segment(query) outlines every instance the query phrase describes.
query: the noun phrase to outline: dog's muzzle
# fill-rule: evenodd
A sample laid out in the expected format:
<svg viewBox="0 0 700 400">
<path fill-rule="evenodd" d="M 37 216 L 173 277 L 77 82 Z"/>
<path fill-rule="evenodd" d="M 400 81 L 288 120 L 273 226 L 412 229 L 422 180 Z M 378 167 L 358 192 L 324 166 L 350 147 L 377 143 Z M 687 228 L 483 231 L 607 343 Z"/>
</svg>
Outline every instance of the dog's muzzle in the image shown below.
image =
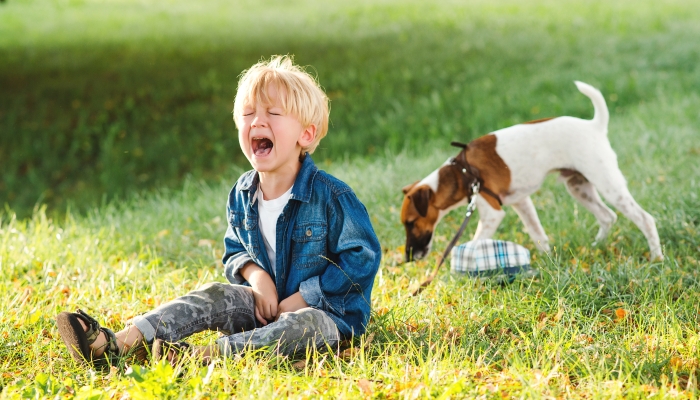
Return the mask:
<svg viewBox="0 0 700 400">
<path fill-rule="evenodd" d="M 430 232 L 415 238 L 411 237 L 407 237 L 407 240 L 405 248 L 405 258 L 406 262 L 410 262 L 415 260 L 419 260 L 425 257 L 429 253 L 432 236 L 432 232 Z"/>
</svg>

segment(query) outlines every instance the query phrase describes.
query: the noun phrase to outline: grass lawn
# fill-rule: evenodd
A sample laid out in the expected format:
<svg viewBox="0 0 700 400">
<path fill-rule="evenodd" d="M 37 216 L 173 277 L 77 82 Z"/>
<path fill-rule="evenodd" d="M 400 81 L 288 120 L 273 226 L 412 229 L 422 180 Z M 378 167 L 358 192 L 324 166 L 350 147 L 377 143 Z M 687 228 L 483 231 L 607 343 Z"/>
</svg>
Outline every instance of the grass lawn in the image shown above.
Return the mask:
<svg viewBox="0 0 700 400">
<path fill-rule="evenodd" d="M 0 397 L 5 398 L 268 398 L 274 396 L 300 398 L 497 398 L 501 397 L 632 398 L 698 398 L 700 285 L 700 68 L 700 5 L 692 1 L 582 2 L 564 1 L 437 3 L 384 1 L 347 4 L 309 1 L 298 4 L 243 2 L 234 7 L 225 2 L 154 4 L 130 1 L 8 1 L 0 4 L 0 192 L 9 205 L 0 216 Z M 206 282 L 224 280 L 220 263 L 227 191 L 245 167 L 238 152 L 229 113 L 237 74 L 265 54 L 294 53 L 300 63 L 313 65 L 332 99 L 332 127 L 315 159 L 325 169 L 349 183 L 368 208 L 385 253 L 373 294 L 373 313 L 368 334 L 341 355 L 311 355 L 303 362 L 258 353 L 216 362 L 210 369 L 188 364 L 181 375 L 164 364 L 119 365 L 110 371 L 85 370 L 69 358 L 55 328 L 55 314 L 81 306 L 110 328 L 120 329 L 129 319 Z M 407 296 L 435 264 L 437 252 L 424 261 L 402 265 L 403 229 L 398 221 L 403 186 L 427 174 L 454 152 L 449 140 L 466 140 L 522 120 L 562 114 L 591 118 L 593 106 L 572 84 L 577 78 L 601 88 L 611 109 L 610 138 L 634 198 L 656 218 L 666 260 L 648 263 L 646 239 L 631 222 L 620 215 L 606 243 L 590 246 L 597 229 L 594 218 L 572 200 L 552 176 L 532 198 L 554 247 L 552 254 L 537 253 L 511 209 L 496 236 L 529 247 L 540 276 L 504 287 L 451 274 L 445 268 L 432 286 L 416 299 Z M 456 211 L 447 217 L 437 232 L 435 250 L 442 250 L 462 219 Z M 217 334 L 199 334 L 191 341 L 209 344 Z M 41 195 L 47 205 L 26 212 Z M 69 202 L 76 211 L 60 212 Z"/>
</svg>

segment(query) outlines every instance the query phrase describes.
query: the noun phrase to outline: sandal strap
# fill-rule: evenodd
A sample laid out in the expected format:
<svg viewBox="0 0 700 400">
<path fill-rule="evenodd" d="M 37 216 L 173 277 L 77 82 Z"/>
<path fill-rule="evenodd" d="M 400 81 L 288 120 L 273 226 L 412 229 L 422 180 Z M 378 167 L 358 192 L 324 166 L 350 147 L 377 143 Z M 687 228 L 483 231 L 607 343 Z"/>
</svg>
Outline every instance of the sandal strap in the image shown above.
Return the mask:
<svg viewBox="0 0 700 400">
<path fill-rule="evenodd" d="M 119 356 L 120 352 L 117 343 L 117 339 L 115 333 L 111 330 L 107 328 L 100 328 L 100 330 L 104 332 L 107 340 L 105 351 L 105 354 L 109 354 L 115 356 Z"/>
<path fill-rule="evenodd" d="M 80 309 L 77 309 L 76 313 L 78 317 L 84 321 L 88 328 L 85 333 L 87 338 L 87 344 L 89 345 L 93 344 L 99 335 L 101 329 L 99 322 L 86 313 Z"/>
<path fill-rule="evenodd" d="M 84 321 L 88 328 L 86 332 L 87 344 L 91 345 L 95 342 L 101 331 L 105 333 L 106 342 L 105 347 L 105 355 L 119 356 L 120 354 L 115 333 L 110 329 L 101 327 L 98 321 L 80 309 L 77 308 L 76 315 Z"/>
</svg>

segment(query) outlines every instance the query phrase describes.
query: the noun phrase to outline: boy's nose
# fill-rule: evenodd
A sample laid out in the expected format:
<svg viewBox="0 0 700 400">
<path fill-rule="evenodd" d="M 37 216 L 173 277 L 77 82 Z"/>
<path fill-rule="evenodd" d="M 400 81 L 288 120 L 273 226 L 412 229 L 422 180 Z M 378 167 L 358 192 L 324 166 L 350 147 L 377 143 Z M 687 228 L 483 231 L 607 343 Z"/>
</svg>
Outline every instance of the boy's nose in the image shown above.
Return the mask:
<svg viewBox="0 0 700 400">
<path fill-rule="evenodd" d="M 260 116 L 256 116 L 251 123 L 251 127 L 267 127 L 267 122 L 264 118 Z"/>
</svg>

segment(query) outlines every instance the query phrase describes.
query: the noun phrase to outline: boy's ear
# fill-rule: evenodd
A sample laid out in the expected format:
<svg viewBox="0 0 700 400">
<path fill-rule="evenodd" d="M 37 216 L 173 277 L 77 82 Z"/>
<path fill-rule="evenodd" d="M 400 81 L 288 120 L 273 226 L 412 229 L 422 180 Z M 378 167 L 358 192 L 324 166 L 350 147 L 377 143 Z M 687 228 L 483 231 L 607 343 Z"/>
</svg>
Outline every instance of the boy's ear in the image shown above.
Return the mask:
<svg viewBox="0 0 700 400">
<path fill-rule="evenodd" d="M 306 147 L 310 145 L 314 141 L 316 134 L 316 125 L 312 124 L 307 127 L 304 130 L 301 134 L 298 140 L 298 144 L 302 147 Z"/>
</svg>

